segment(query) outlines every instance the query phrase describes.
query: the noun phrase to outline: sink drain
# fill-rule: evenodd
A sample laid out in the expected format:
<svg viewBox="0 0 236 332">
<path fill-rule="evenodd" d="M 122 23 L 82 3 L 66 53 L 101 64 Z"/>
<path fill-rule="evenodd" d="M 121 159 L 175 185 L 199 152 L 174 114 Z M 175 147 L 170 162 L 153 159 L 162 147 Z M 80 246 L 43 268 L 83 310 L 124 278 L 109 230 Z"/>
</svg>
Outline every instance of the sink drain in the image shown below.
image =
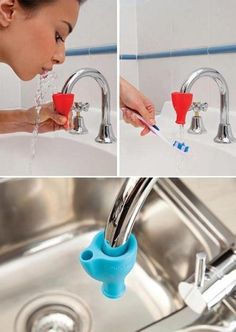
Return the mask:
<svg viewBox="0 0 236 332">
<path fill-rule="evenodd" d="M 35 312 L 29 319 L 27 323 L 27 331 L 32 332 L 80 332 L 81 330 L 80 326 L 81 326 L 79 318 L 74 311 L 64 306 L 52 305 L 40 309 Z"/>
<path fill-rule="evenodd" d="M 78 298 L 70 294 L 60 293 L 49 293 L 33 299 L 24 306 L 17 316 L 15 324 L 15 331 L 18 332 L 89 332 L 91 329 L 91 316 L 85 304 Z"/>
</svg>

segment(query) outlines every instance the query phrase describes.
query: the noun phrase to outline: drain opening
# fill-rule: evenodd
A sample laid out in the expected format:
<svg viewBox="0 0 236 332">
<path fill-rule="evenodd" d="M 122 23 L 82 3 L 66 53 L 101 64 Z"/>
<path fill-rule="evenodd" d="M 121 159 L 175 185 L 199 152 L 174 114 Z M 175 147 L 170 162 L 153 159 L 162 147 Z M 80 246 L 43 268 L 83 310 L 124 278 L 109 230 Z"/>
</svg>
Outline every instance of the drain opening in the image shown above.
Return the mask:
<svg viewBox="0 0 236 332">
<path fill-rule="evenodd" d="M 51 305 L 40 308 L 30 316 L 27 322 L 27 332 L 82 332 L 82 325 L 77 314 L 70 308 L 65 306 L 59 305 Z"/>
<path fill-rule="evenodd" d="M 72 294 L 64 293 L 58 293 L 48 293 L 37 297 L 25 304 L 17 316 L 15 322 L 15 332 L 90 332 L 92 319 L 89 311 L 87 307 L 80 298 Z"/>
</svg>

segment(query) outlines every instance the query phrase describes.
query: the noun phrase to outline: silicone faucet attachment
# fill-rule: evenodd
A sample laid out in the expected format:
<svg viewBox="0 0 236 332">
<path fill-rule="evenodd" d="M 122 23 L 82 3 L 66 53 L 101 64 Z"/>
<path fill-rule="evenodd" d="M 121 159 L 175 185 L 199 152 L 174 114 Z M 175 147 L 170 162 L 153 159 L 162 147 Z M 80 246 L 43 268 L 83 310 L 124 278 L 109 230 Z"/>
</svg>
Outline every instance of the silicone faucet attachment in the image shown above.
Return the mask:
<svg viewBox="0 0 236 332">
<path fill-rule="evenodd" d="M 67 119 L 71 109 L 74 102 L 74 94 L 70 93 L 66 94 L 60 93 L 55 93 L 57 94 L 53 94 L 52 99 L 53 97 L 53 102 L 57 113 L 58 113 L 67 117 Z"/>
<path fill-rule="evenodd" d="M 193 96 L 192 93 L 185 93 L 177 92 L 173 92 L 171 95 L 172 99 L 172 103 L 177 115 L 176 122 L 177 124 L 181 124 L 184 125 L 185 123 L 186 115 L 192 103 Z"/>
<path fill-rule="evenodd" d="M 136 261 L 137 251 L 137 242 L 135 237 L 132 233 L 125 245 L 115 248 L 111 247 L 104 239 L 104 231 L 100 231 L 94 238 L 89 246 L 81 253 L 80 258 L 81 265 L 90 276 L 95 279 L 102 282 L 102 291 L 105 296 L 109 298 L 114 299 L 121 297 L 125 291 L 125 278 L 132 269 Z"/>
</svg>

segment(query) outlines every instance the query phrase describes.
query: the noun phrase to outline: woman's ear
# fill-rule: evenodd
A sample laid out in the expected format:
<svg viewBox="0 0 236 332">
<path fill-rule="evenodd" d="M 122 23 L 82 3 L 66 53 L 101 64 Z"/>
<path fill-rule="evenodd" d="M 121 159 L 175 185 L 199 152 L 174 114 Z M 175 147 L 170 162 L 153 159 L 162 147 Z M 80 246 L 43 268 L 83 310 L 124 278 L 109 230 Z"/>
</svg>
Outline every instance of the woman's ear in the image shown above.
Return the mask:
<svg viewBox="0 0 236 332">
<path fill-rule="evenodd" d="M 15 0 L 0 0 L 0 27 L 4 28 L 7 27 L 8 27 L 12 20 L 14 12 L 15 6 Z"/>
</svg>

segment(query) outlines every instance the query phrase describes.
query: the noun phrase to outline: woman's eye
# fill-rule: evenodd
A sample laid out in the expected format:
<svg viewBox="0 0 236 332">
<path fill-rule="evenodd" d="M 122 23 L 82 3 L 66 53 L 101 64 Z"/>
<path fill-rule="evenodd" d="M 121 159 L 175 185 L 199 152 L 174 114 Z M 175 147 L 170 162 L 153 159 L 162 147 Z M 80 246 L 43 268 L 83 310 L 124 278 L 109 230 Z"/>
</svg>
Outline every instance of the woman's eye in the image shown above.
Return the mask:
<svg viewBox="0 0 236 332">
<path fill-rule="evenodd" d="M 60 41 L 64 43 L 65 41 L 62 37 L 57 31 L 55 35 L 56 42 Z"/>
</svg>

